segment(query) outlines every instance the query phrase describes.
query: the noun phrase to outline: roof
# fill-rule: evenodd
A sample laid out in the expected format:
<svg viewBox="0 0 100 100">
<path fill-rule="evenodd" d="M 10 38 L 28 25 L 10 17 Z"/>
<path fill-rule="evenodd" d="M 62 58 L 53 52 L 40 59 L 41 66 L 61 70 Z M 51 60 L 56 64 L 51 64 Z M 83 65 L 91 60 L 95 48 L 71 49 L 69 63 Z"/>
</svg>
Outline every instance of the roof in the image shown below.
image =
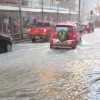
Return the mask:
<svg viewBox="0 0 100 100">
<path fill-rule="evenodd" d="M 55 25 L 61 25 L 72 26 L 76 26 L 72 23 L 70 22 L 67 22 L 63 23 L 58 23 Z"/>
<path fill-rule="evenodd" d="M 45 23 L 51 23 L 48 21 L 38 21 L 36 22 Z"/>
</svg>

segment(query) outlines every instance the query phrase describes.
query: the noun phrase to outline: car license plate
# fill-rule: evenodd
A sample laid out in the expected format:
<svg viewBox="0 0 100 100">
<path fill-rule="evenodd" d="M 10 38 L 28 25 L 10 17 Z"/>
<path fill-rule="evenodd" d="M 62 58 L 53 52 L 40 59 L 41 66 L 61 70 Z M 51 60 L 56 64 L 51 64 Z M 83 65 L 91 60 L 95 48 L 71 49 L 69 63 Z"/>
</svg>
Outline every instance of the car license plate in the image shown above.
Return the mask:
<svg viewBox="0 0 100 100">
<path fill-rule="evenodd" d="M 40 39 L 40 37 L 39 36 L 35 36 L 35 39 Z"/>
<path fill-rule="evenodd" d="M 72 42 L 71 41 L 67 41 L 67 44 L 71 45 Z"/>
</svg>

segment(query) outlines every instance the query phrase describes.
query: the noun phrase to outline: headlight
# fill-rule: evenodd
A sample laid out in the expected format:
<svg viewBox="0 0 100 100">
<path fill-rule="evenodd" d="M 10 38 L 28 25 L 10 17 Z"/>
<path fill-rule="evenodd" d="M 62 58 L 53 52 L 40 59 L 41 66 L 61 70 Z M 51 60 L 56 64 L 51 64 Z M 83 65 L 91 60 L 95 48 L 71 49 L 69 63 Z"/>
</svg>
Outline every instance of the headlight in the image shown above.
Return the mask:
<svg viewBox="0 0 100 100">
<path fill-rule="evenodd" d="M 11 43 L 13 39 L 10 37 L 9 36 L 9 40 Z"/>
<path fill-rule="evenodd" d="M 10 36 L 10 40 L 13 41 L 13 40 Z"/>
<path fill-rule="evenodd" d="M 7 40 L 11 42 L 12 42 L 13 39 L 11 37 L 7 37 Z"/>
</svg>

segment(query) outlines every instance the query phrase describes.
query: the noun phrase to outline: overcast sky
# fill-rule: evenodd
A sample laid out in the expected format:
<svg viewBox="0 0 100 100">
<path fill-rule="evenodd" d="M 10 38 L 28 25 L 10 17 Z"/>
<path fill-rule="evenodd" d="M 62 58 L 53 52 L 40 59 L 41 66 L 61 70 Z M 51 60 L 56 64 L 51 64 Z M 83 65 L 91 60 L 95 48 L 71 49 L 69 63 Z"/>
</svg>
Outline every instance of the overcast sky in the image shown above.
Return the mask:
<svg viewBox="0 0 100 100">
<path fill-rule="evenodd" d="M 86 10 L 88 14 L 90 12 L 90 10 L 94 10 L 94 1 L 96 0 L 84 0 L 85 3 L 84 10 L 85 8 L 85 12 Z"/>
</svg>

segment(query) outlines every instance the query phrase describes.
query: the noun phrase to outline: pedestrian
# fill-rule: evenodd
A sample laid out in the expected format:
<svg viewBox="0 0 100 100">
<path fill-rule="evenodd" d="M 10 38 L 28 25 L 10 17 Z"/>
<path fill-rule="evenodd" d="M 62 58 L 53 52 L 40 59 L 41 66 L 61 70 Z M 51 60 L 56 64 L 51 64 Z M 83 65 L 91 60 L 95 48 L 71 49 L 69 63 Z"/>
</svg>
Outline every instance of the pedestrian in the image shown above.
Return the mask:
<svg viewBox="0 0 100 100">
<path fill-rule="evenodd" d="M 5 34 L 6 30 L 6 25 L 7 24 L 3 23 L 3 31 Z"/>
<path fill-rule="evenodd" d="M 36 18 L 33 18 L 32 21 L 31 26 L 36 26 L 37 22 Z"/>
<path fill-rule="evenodd" d="M 16 21 L 13 21 L 12 25 L 13 29 L 13 32 L 16 33 L 17 25 Z"/>
<path fill-rule="evenodd" d="M 12 31 L 12 25 L 10 23 L 8 26 L 8 33 L 10 33 L 11 35 Z"/>
</svg>

